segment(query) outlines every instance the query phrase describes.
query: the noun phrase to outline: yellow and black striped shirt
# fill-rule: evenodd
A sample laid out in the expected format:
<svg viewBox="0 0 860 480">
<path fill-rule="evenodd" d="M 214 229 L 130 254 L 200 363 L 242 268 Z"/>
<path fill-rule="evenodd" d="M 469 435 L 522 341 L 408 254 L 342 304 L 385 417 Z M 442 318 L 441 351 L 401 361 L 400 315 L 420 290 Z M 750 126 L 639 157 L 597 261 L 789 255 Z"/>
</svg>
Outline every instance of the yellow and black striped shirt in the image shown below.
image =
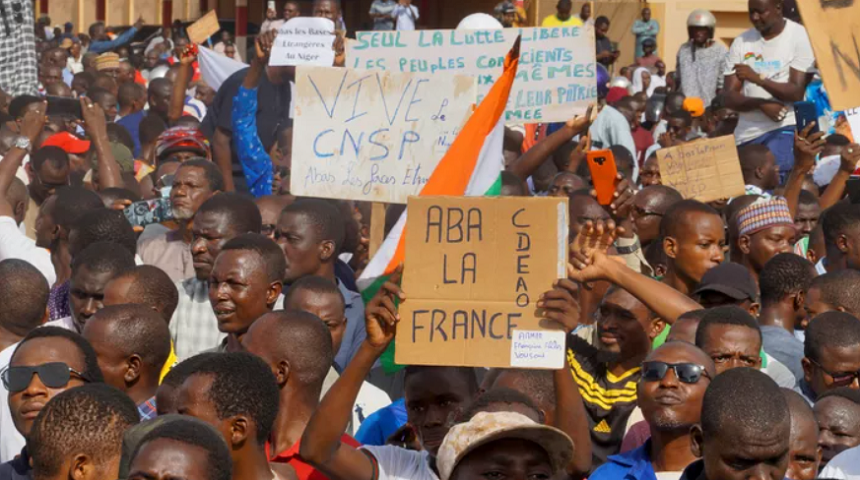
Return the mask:
<svg viewBox="0 0 860 480">
<path fill-rule="evenodd" d="M 640 375 L 640 368 L 634 368 L 617 377 L 607 370 L 607 364 L 600 359 L 600 351 L 581 338 L 571 335 L 568 340 L 567 359 L 574 379 L 577 384 L 588 414 L 592 441 L 593 461 L 593 469 L 606 462 L 609 456 L 619 453 L 629 415 L 636 408 L 637 393 L 637 385 Z"/>
</svg>

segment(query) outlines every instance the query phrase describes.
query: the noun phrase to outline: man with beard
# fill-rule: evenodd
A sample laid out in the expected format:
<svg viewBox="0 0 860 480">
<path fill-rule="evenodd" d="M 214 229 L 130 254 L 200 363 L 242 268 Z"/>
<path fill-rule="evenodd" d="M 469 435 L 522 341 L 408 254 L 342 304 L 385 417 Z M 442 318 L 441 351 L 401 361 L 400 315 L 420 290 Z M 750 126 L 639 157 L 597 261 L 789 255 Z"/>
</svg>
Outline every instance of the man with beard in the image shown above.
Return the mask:
<svg viewBox="0 0 860 480">
<path fill-rule="evenodd" d="M 192 220 L 203 203 L 215 194 L 224 190 L 224 182 L 221 173 L 213 163 L 201 158 L 187 161 L 176 171 L 170 195 L 174 218 L 179 223 L 179 228 L 140 242 L 138 252 L 143 262 L 157 267 L 165 271 L 174 282 L 194 277 L 194 267 L 191 249 L 188 247 L 192 243 L 193 235 L 191 227 Z"/>
<path fill-rule="evenodd" d="M 596 470 L 589 478 L 593 480 L 628 478 L 645 478 L 659 474 L 661 479 L 678 478 L 684 468 L 696 459 L 690 448 L 691 440 L 690 427 L 699 423 L 703 397 L 710 382 L 716 375 L 716 369 L 710 358 L 698 348 L 685 342 L 678 341 L 665 344 L 651 353 L 642 365 L 642 373 L 639 383 L 637 403 L 641 409 L 650 432 L 650 439 L 642 446 L 626 453 L 610 456 L 607 463 Z"/>
<path fill-rule="evenodd" d="M 233 238 L 245 233 L 260 233 L 262 221 L 259 211 L 253 201 L 241 195 L 232 193 L 221 193 L 202 203 L 192 220 L 190 239 L 194 239 L 190 247 L 195 275 L 176 284 L 179 291 L 179 303 L 170 323 L 171 336 L 174 342 L 176 356 L 181 361 L 203 351 L 212 349 L 218 346 L 225 336 L 218 328 L 219 323 L 210 302 L 209 289 L 209 282 L 215 261 L 224 245 Z"/>
</svg>

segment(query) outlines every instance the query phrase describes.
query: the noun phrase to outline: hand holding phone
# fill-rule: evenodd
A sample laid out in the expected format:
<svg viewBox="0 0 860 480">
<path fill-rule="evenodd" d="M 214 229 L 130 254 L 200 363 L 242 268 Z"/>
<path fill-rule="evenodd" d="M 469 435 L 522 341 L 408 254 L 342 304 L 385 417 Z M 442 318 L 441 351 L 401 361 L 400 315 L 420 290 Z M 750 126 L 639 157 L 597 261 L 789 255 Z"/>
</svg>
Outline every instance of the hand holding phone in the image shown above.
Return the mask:
<svg viewBox="0 0 860 480">
<path fill-rule="evenodd" d="M 586 157 L 599 204 L 604 206 L 608 205 L 612 202 L 616 187 L 617 177 L 618 171 L 612 151 L 607 149 L 588 152 Z"/>
<path fill-rule="evenodd" d="M 133 203 L 124 209 L 123 211 L 127 219 L 132 226 L 144 226 L 156 223 L 161 223 L 165 221 L 175 219 L 169 198 L 156 198 L 158 199 L 145 200 Z"/>
<path fill-rule="evenodd" d="M 808 125 L 814 123 L 812 130 L 808 133 L 811 135 L 819 132 L 818 119 L 814 102 L 804 101 L 794 103 L 794 108 L 796 123 L 796 130 L 798 133 L 803 131 Z"/>
</svg>

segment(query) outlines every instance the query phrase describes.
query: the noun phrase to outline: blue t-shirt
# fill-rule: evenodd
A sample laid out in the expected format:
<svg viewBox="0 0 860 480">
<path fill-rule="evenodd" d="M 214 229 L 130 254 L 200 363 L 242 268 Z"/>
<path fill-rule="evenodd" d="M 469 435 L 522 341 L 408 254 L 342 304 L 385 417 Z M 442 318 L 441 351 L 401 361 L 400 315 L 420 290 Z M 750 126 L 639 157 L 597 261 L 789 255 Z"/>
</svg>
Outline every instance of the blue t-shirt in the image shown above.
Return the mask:
<svg viewBox="0 0 860 480">
<path fill-rule="evenodd" d="M 407 417 L 404 398 L 401 398 L 388 406 L 373 413 L 363 422 L 354 438 L 363 445 L 376 445 L 380 446 L 385 445 L 387 439 L 407 422 Z"/>
<path fill-rule="evenodd" d="M 123 127 L 130 133 L 134 143 L 134 149 L 133 154 L 135 158 L 139 158 L 141 151 L 141 146 L 139 136 L 140 125 L 147 113 L 143 110 L 123 117 L 116 122 L 119 125 Z"/>
</svg>

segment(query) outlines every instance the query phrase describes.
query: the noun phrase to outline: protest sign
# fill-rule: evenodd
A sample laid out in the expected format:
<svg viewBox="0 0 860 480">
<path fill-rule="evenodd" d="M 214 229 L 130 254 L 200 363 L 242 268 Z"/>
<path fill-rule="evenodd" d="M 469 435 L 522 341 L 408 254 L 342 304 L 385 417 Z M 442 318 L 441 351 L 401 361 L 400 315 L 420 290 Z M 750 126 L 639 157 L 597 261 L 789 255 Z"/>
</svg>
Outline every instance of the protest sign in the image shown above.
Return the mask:
<svg viewBox="0 0 860 480">
<path fill-rule="evenodd" d="M 188 26 L 186 32 L 191 43 L 198 44 L 204 43 L 214 34 L 221 30 L 216 11 L 212 10 L 192 24 Z"/>
<path fill-rule="evenodd" d="M 680 192 L 685 199 L 693 199 L 703 202 L 707 202 L 724 198 L 731 198 L 745 193 L 745 187 L 734 137 L 730 135 L 716 138 L 695 141 L 674 147 L 657 150 L 657 157 L 663 184 L 671 187 Z"/>
<path fill-rule="evenodd" d="M 815 58 L 833 110 L 838 111 L 860 106 L 860 41 L 860 1 L 850 0 L 796 0 L 815 54 Z"/>
<path fill-rule="evenodd" d="M 399 306 L 400 321 L 396 338 L 395 359 L 398 364 L 504 367 L 561 368 L 565 360 L 565 333 L 542 318 L 535 304 L 541 294 L 551 289 L 553 282 L 566 276 L 568 227 L 568 198 L 501 198 L 424 196 L 408 198 L 407 211 L 405 265 L 402 286 L 408 297 Z"/>
<path fill-rule="evenodd" d="M 335 39 L 335 23 L 326 18 L 308 17 L 297 17 L 288 21 L 278 29 L 278 33 L 274 42 L 269 62 L 270 66 L 292 66 L 307 65 L 332 66 L 334 61 L 334 53 L 333 46 Z"/>
<path fill-rule="evenodd" d="M 860 107 L 849 109 L 844 112 L 845 116 L 850 128 L 851 137 L 848 137 L 855 141 L 860 141 Z"/>
<path fill-rule="evenodd" d="M 597 101 L 595 54 L 593 26 L 579 27 L 569 27 L 508 29 L 498 30 L 435 30 L 384 32 L 379 31 L 357 32 L 356 41 L 347 43 L 347 66 L 417 74 L 429 79 L 438 72 L 450 72 L 475 76 L 478 80 L 478 103 L 487 94 L 495 81 L 503 73 L 504 60 L 518 35 L 522 35 L 519 69 L 506 110 L 506 121 L 517 123 L 562 122 L 586 111 L 588 105 Z"/>
<path fill-rule="evenodd" d="M 298 67 L 296 72 L 295 107 L 291 180 L 291 193 L 297 195 L 394 203 L 405 203 L 408 196 L 419 192 L 463 126 L 473 107 L 475 96 L 475 79 L 466 75 L 438 74 L 428 78 L 407 74 L 325 67 Z"/>
</svg>

